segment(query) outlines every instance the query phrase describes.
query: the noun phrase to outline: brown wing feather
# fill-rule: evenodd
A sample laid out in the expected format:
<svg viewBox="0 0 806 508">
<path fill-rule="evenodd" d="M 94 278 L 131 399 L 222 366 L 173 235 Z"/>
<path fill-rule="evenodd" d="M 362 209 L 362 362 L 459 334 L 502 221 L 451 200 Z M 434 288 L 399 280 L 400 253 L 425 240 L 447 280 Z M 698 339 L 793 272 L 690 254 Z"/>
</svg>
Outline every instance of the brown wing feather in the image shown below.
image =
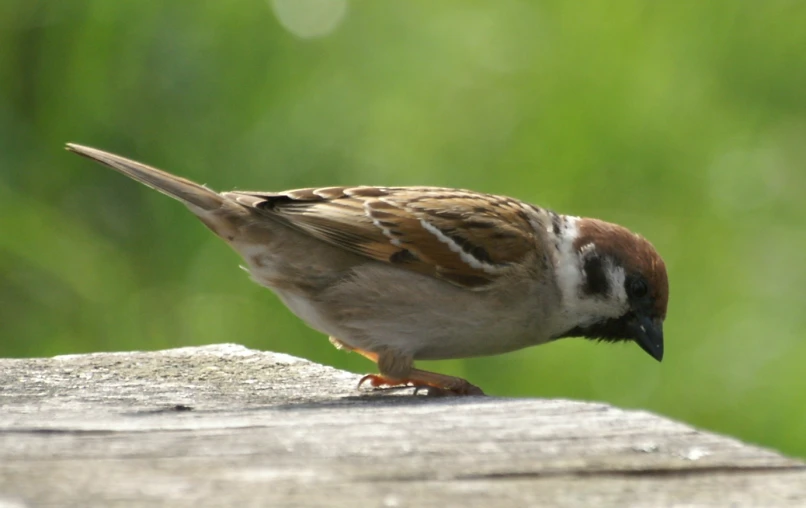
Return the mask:
<svg viewBox="0 0 806 508">
<path fill-rule="evenodd" d="M 528 212 L 533 208 L 514 199 L 459 190 L 423 187 L 393 188 L 371 187 L 332 187 L 315 189 L 301 189 L 278 193 L 230 192 L 225 196 L 269 214 L 308 234 L 349 251 L 411 270 L 441 278 L 467 288 L 480 289 L 512 270 L 513 265 L 536 253 L 539 244 Z"/>
</svg>

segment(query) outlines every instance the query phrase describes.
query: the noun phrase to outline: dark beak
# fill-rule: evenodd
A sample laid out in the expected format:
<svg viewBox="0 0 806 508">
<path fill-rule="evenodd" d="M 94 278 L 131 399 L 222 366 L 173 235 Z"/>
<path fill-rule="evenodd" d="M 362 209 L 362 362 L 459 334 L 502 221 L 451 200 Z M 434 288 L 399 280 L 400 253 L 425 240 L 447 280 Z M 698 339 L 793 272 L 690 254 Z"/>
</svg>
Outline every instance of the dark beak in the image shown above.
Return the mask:
<svg viewBox="0 0 806 508">
<path fill-rule="evenodd" d="M 647 353 L 658 361 L 662 361 L 664 351 L 663 340 L 663 322 L 659 319 L 651 319 L 645 316 L 640 316 L 631 322 L 632 335 L 639 346 Z"/>
</svg>

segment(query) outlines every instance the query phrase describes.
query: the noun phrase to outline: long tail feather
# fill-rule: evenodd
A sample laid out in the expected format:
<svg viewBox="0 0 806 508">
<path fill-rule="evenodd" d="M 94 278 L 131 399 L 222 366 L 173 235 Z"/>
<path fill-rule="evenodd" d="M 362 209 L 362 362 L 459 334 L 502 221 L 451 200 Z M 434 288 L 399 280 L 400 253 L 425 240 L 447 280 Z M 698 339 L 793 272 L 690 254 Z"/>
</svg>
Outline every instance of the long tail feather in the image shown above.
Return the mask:
<svg viewBox="0 0 806 508">
<path fill-rule="evenodd" d="M 217 193 L 199 184 L 132 160 L 100 150 L 76 144 L 68 143 L 66 149 L 107 166 L 162 193 L 187 204 L 196 206 L 204 210 L 215 210 L 220 208 L 226 199 Z"/>
</svg>

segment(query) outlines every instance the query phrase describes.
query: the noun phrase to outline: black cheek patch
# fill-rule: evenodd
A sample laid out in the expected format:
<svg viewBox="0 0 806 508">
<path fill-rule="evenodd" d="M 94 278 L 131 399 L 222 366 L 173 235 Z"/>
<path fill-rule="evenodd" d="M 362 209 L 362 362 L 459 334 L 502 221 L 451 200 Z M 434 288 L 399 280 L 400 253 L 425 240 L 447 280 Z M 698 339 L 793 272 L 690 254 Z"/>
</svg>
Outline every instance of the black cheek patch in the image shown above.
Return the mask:
<svg viewBox="0 0 806 508">
<path fill-rule="evenodd" d="M 611 289 L 606 275 L 603 261 L 601 257 L 595 255 L 591 255 L 586 258 L 584 262 L 583 269 L 585 276 L 585 283 L 582 290 L 589 295 L 607 295 Z"/>
</svg>

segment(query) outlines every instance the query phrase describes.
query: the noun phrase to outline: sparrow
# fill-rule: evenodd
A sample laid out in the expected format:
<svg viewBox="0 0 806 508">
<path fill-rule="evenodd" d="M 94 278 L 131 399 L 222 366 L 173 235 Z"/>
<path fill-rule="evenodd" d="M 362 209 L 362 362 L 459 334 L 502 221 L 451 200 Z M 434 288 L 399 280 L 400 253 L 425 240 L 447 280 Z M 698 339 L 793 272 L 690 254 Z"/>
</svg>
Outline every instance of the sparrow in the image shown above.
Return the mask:
<svg viewBox="0 0 806 508">
<path fill-rule="evenodd" d="M 668 301 L 668 280 L 664 262 L 649 241 L 623 227 L 596 219 L 565 215 L 509 197 L 450 188 L 353 186 L 296 189 L 279 192 L 236 191 L 219 193 L 194 182 L 108 152 L 69 143 L 66 149 L 109 167 L 183 203 L 200 221 L 241 255 L 253 280 L 274 291 L 289 309 L 311 327 L 329 336 L 336 348 L 357 352 L 377 364 L 379 372 L 360 379 L 374 387 L 414 386 L 434 394 L 483 395 L 482 389 L 460 378 L 417 369 L 413 361 L 464 358 L 499 354 L 572 336 L 607 342 L 633 341 L 658 362 L 663 358 L 663 327 Z"/>
</svg>

